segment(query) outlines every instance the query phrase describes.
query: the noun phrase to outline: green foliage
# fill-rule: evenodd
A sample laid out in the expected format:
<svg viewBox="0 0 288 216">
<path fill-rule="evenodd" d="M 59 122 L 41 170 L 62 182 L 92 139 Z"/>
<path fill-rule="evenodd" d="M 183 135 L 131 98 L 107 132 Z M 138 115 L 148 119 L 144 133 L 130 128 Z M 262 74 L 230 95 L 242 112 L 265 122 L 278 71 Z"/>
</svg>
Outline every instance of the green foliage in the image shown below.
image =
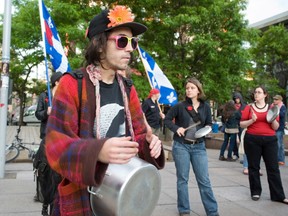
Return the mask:
<svg viewBox="0 0 288 216">
<path fill-rule="evenodd" d="M 288 77 L 288 51 L 287 47 L 288 39 L 288 30 L 282 25 L 277 26 L 272 26 L 266 31 L 260 34 L 260 36 L 256 43 L 251 47 L 251 53 L 253 57 L 255 64 L 255 82 L 259 84 L 265 84 L 269 91 L 270 95 L 281 94 L 286 98 L 286 89 Z"/>
<path fill-rule="evenodd" d="M 207 99 L 213 100 L 219 103 L 223 103 L 231 98 L 232 91 L 238 90 L 249 100 L 250 89 L 259 81 L 258 77 L 264 71 L 267 78 L 271 81 L 268 85 L 275 86 L 274 76 L 280 76 L 280 73 L 276 74 L 273 68 L 281 62 L 286 66 L 288 57 L 284 60 L 287 51 L 282 46 L 287 43 L 286 39 L 277 44 L 277 38 L 284 37 L 284 31 L 277 30 L 262 38 L 258 37 L 259 32 L 247 28 L 247 22 L 240 12 L 246 8 L 247 0 L 181 0 L 177 1 L 165 0 L 120 0 L 120 4 L 129 6 L 136 16 L 135 21 L 145 24 L 149 30 L 140 37 L 139 45 L 152 56 L 177 91 L 180 101 L 184 98 L 185 91 L 183 86 L 186 78 L 193 76 L 198 78 L 203 84 Z M 14 0 L 13 5 L 15 9 L 12 20 L 11 67 L 11 77 L 14 81 L 14 90 L 21 94 L 20 90 L 32 93 L 38 93 L 43 90 L 40 84 L 35 80 L 28 86 L 28 78 L 34 66 L 42 62 L 44 58 L 41 43 L 40 19 L 38 9 L 38 0 Z M 77 0 L 44 0 L 45 4 L 49 11 L 57 27 L 63 46 L 69 47 L 68 60 L 73 70 L 82 66 L 83 60 L 83 52 L 88 42 L 84 35 L 91 19 L 103 8 L 115 3 L 115 0 L 99 1 Z M 141 72 L 142 76 L 133 75 L 132 77 L 141 99 L 147 98 L 150 87 L 146 73 L 136 51 L 131 66 Z M 249 52 L 245 45 L 248 41 L 252 47 L 258 47 L 259 51 Z M 246 80 L 251 76 L 255 78 L 252 82 Z M 269 56 L 259 54 L 265 51 Z M 254 62 L 257 62 L 257 67 L 254 71 Z M 21 85 L 23 89 L 16 89 Z"/>
<path fill-rule="evenodd" d="M 249 33 L 246 22 L 240 12 L 245 6 L 245 1 L 234 0 L 228 2 L 224 0 L 219 0 L 215 1 L 178 1 L 178 3 L 167 1 L 141 1 L 141 15 L 146 16 L 145 23 L 149 29 L 144 35 L 139 45 L 148 52 L 155 60 L 176 89 L 182 100 L 184 93 L 183 85 L 187 77 L 194 76 L 198 78 L 203 83 L 207 98 L 222 102 L 230 98 L 235 87 L 240 83 L 244 82 L 243 72 L 249 69 L 249 54 L 243 45 L 243 41 L 247 41 Z"/>
</svg>

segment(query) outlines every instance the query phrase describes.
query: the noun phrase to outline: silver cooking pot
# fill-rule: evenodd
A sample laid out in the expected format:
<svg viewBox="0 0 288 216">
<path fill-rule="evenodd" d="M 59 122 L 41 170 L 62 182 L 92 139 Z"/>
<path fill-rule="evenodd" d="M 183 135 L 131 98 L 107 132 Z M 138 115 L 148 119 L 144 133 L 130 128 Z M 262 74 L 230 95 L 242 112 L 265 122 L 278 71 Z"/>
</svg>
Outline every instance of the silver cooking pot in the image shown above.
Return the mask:
<svg viewBox="0 0 288 216">
<path fill-rule="evenodd" d="M 120 165 L 118 164 L 110 164 L 108 168 L 102 183 L 99 187 L 88 187 L 88 191 L 90 194 L 90 202 L 93 213 L 97 216 L 147 216 L 151 215 L 158 201 L 161 188 L 161 180 L 159 172 L 154 166 L 134 156 L 129 163 Z"/>
</svg>

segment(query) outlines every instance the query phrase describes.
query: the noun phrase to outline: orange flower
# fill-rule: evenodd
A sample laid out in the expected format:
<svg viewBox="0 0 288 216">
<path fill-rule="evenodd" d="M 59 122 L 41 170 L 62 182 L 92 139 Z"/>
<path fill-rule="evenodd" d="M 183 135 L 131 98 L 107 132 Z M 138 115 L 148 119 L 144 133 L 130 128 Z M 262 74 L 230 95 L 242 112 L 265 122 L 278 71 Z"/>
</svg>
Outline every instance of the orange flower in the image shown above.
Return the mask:
<svg viewBox="0 0 288 216">
<path fill-rule="evenodd" d="M 134 16 L 128 8 L 124 6 L 117 5 L 114 9 L 110 9 L 109 14 L 108 12 L 108 17 L 110 21 L 110 24 L 109 22 L 108 27 L 113 27 L 123 23 L 132 22 L 134 20 Z"/>
</svg>

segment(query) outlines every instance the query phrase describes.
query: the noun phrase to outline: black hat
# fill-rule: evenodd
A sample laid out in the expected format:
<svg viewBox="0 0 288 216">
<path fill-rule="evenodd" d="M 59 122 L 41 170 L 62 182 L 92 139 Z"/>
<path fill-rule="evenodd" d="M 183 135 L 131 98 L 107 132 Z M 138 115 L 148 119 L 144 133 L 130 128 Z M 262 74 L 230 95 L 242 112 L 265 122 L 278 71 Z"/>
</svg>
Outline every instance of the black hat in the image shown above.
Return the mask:
<svg viewBox="0 0 288 216">
<path fill-rule="evenodd" d="M 106 32 L 119 27 L 127 27 L 131 29 L 133 36 L 135 36 L 144 33 L 147 29 L 148 28 L 144 25 L 136 22 L 133 22 L 134 18 L 133 19 L 133 14 L 124 6 L 116 5 L 113 9 L 109 10 L 104 10 L 99 14 L 94 17 L 91 21 L 87 32 L 87 37 L 91 40 L 92 37 L 96 35 L 101 33 Z M 113 23 L 113 21 L 110 17 L 114 15 L 113 12 L 117 10 L 125 13 L 119 13 L 119 15 L 116 14 L 117 18 L 121 18 L 119 19 L 115 19 Z M 122 15 L 123 17 L 120 16 Z M 121 20 L 120 22 L 118 21 Z"/>
<path fill-rule="evenodd" d="M 50 79 L 50 81 L 53 87 L 55 85 L 56 81 L 59 81 L 63 74 L 60 72 L 55 72 L 57 73 L 53 73 Z"/>
</svg>

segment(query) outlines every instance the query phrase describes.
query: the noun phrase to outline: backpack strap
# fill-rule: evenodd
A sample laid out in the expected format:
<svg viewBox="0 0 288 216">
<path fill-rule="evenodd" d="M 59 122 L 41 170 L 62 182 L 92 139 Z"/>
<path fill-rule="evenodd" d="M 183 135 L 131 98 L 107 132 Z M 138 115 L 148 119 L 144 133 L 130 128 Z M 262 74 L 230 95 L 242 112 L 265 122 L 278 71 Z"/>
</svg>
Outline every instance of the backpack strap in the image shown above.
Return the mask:
<svg viewBox="0 0 288 216">
<path fill-rule="evenodd" d="M 78 83 L 78 95 L 80 104 L 80 108 L 81 108 L 82 92 L 82 85 L 83 73 L 80 69 L 76 69 L 78 70 L 74 70 L 69 72 L 63 73 L 65 74 L 69 74 L 76 79 L 77 79 Z"/>
<path fill-rule="evenodd" d="M 132 79 L 127 79 L 129 78 L 122 77 L 124 84 L 127 96 L 130 101 L 130 95 L 132 85 L 133 87 L 133 83 Z"/>
<path fill-rule="evenodd" d="M 64 73 L 64 75 L 67 74 L 71 75 L 73 78 L 77 79 L 78 85 L 78 95 L 79 101 L 78 118 L 78 131 L 79 129 L 78 133 L 79 135 L 80 129 L 80 122 L 81 112 L 82 96 L 82 84 L 83 76 L 84 76 L 82 71 L 81 69 L 77 69 L 69 72 Z"/>
</svg>

